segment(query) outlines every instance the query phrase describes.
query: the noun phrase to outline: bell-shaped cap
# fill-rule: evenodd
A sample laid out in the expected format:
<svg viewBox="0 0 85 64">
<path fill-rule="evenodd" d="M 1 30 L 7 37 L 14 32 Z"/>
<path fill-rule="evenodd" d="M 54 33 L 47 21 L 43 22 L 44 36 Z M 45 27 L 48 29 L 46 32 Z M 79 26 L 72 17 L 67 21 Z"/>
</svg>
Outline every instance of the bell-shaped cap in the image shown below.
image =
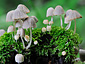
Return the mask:
<svg viewBox="0 0 85 64">
<path fill-rule="evenodd" d="M 38 19 L 34 16 L 30 16 L 33 17 L 36 23 L 38 22 Z"/>
<path fill-rule="evenodd" d="M 23 19 L 28 18 L 28 15 L 25 13 L 18 9 L 16 9 L 13 14 L 13 19 L 15 20 L 19 20 Z"/>
<path fill-rule="evenodd" d="M 55 15 L 60 15 L 64 14 L 64 12 L 63 8 L 59 5 L 57 6 L 56 7 L 53 13 Z"/>
<path fill-rule="evenodd" d="M 20 31 L 20 37 L 24 37 L 25 35 L 25 30 L 22 28 L 17 29 Z"/>
<path fill-rule="evenodd" d="M 26 39 L 24 40 L 28 42 L 30 38 L 29 37 L 28 35 L 25 35 L 24 39 Z"/>
<path fill-rule="evenodd" d="M 14 30 L 14 25 L 13 27 L 12 25 L 8 27 L 7 32 L 7 33 L 15 31 Z"/>
<path fill-rule="evenodd" d="M 47 19 L 42 22 L 45 24 L 49 24 L 49 21 Z"/>
<path fill-rule="evenodd" d="M 9 22 L 14 21 L 12 17 L 13 17 L 14 10 L 10 11 L 9 11 L 6 16 L 6 22 Z"/>
<path fill-rule="evenodd" d="M 5 32 L 5 30 L 4 29 L 0 29 L 0 36 L 2 36 Z"/>
<path fill-rule="evenodd" d="M 81 13 L 79 13 L 75 10 L 72 10 L 72 12 L 70 12 L 68 20 L 71 21 L 75 19 L 81 18 L 83 17 L 79 14 Z"/>
<path fill-rule="evenodd" d="M 46 17 L 53 16 L 53 11 L 55 10 L 51 7 L 47 9 L 47 12 Z"/>
<path fill-rule="evenodd" d="M 29 13 L 30 11 L 25 5 L 21 4 L 20 3 L 17 7 L 18 10 L 19 8 L 22 12 L 26 13 Z"/>
<path fill-rule="evenodd" d="M 15 27 L 19 27 L 22 26 L 23 22 L 19 21 L 17 21 Z"/>
<path fill-rule="evenodd" d="M 67 10 L 64 17 L 70 16 L 68 15 L 73 11 L 70 9 L 68 10 Z"/>
<path fill-rule="evenodd" d="M 51 31 L 52 27 L 51 29 L 51 26 L 47 26 L 47 31 Z"/>
<path fill-rule="evenodd" d="M 25 20 L 22 27 L 25 29 L 27 29 L 31 27 L 34 28 L 36 27 L 36 22 L 33 17 L 30 17 L 26 20 Z"/>
<path fill-rule="evenodd" d="M 16 54 L 15 59 L 16 62 L 19 63 L 20 63 L 24 62 L 24 56 L 21 54 Z"/>
</svg>

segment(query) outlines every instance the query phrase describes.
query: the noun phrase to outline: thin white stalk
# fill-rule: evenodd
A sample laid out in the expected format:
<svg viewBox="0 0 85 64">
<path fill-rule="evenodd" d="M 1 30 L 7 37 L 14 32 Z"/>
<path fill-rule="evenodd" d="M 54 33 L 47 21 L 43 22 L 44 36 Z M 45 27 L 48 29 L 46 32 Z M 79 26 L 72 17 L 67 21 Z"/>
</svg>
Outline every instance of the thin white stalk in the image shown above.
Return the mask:
<svg viewBox="0 0 85 64">
<path fill-rule="evenodd" d="M 74 20 L 75 22 L 74 31 L 74 35 L 76 32 L 76 19 Z"/>
<path fill-rule="evenodd" d="M 16 41 L 17 43 L 17 40 Z"/>
<path fill-rule="evenodd" d="M 60 14 L 61 26 L 63 28 L 62 16 Z"/>
<path fill-rule="evenodd" d="M 25 48 L 25 46 L 23 38 L 21 37 L 22 42 L 23 44 L 23 48 Z"/>
<path fill-rule="evenodd" d="M 32 30 L 30 26 L 30 41 L 26 48 L 27 49 L 31 46 L 32 40 Z"/>
<path fill-rule="evenodd" d="M 53 16 L 51 16 L 51 21 L 53 21 Z"/>
<path fill-rule="evenodd" d="M 13 21 L 14 29 L 14 36 L 16 33 L 16 26 L 15 28 L 16 23 L 17 22 Z"/>
<path fill-rule="evenodd" d="M 65 29 L 68 30 L 69 29 L 71 25 L 71 20 L 66 27 Z"/>
</svg>

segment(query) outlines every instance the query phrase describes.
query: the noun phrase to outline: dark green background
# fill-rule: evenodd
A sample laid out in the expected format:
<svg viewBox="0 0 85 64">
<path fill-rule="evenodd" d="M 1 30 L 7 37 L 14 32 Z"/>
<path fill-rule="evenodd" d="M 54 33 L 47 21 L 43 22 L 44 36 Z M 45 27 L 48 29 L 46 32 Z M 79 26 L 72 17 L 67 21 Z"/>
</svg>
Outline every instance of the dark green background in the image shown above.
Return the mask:
<svg viewBox="0 0 85 64">
<path fill-rule="evenodd" d="M 28 13 L 28 16 L 36 16 L 38 19 L 39 20 L 37 24 L 37 28 L 41 28 L 45 26 L 42 22 L 43 22 L 44 19 L 49 19 L 50 22 L 50 17 L 48 18 L 46 18 L 46 11 L 49 7 L 53 7 L 54 9 L 57 5 L 61 5 L 64 9 L 65 12 L 69 9 L 77 10 L 82 16 L 84 18 L 80 19 L 77 19 L 77 34 L 78 32 L 80 36 L 83 40 L 82 44 L 80 46 L 81 48 L 85 48 L 85 43 L 84 45 L 85 39 L 85 18 L 84 20 L 85 14 L 85 0 L 0 0 L 0 29 L 4 29 L 7 30 L 7 27 L 10 25 L 12 25 L 12 22 L 6 22 L 6 18 L 5 20 L 6 16 L 6 13 L 11 10 L 16 9 L 17 5 L 19 4 L 23 4 L 27 6 L 30 10 L 30 13 Z M 59 16 L 54 16 L 54 22 L 53 26 L 60 26 L 60 20 Z M 72 29 L 73 31 L 74 27 L 74 21 L 72 21 L 72 24 L 70 29 Z M 63 24 L 64 22 L 64 15 L 62 15 L 63 19 Z M 64 24 L 64 28 L 66 25 L 67 24 Z"/>
</svg>

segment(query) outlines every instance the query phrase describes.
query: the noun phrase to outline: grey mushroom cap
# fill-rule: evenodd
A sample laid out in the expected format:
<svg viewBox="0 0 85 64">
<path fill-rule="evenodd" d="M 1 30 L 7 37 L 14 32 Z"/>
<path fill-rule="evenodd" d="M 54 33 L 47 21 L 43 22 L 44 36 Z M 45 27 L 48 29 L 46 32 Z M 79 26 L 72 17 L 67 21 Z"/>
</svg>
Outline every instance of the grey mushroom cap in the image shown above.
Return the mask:
<svg viewBox="0 0 85 64">
<path fill-rule="evenodd" d="M 0 36 L 2 36 L 5 32 L 5 30 L 4 29 L 0 29 Z"/>
<path fill-rule="evenodd" d="M 30 27 L 35 28 L 36 26 L 36 22 L 33 17 L 30 17 L 26 20 L 25 20 L 22 27 L 25 29 L 30 28 Z"/>
<path fill-rule="evenodd" d="M 64 12 L 63 8 L 59 5 L 57 6 L 56 7 L 53 13 L 55 15 L 60 15 L 64 14 Z"/>
<path fill-rule="evenodd" d="M 38 22 L 38 21 L 37 17 L 33 16 L 30 17 L 33 17 L 36 23 Z"/>
<path fill-rule="evenodd" d="M 16 9 L 13 14 L 13 19 L 15 20 L 19 20 L 23 19 L 28 18 L 28 15 L 25 13 L 18 9 Z"/>
<path fill-rule="evenodd" d="M 64 17 L 65 17 L 69 16 L 72 11 L 70 8 L 69 10 L 67 10 Z"/>
<path fill-rule="evenodd" d="M 30 11 L 25 5 L 21 4 L 20 3 L 17 7 L 18 10 L 19 8 L 22 12 L 26 13 L 29 13 Z"/>
<path fill-rule="evenodd" d="M 75 10 L 72 10 L 72 12 L 70 12 L 68 20 L 71 21 L 75 19 L 81 18 L 83 17 L 79 14 L 81 13 L 79 13 Z"/>
<path fill-rule="evenodd" d="M 14 21 L 12 17 L 13 17 L 14 10 L 12 10 L 8 12 L 6 16 L 6 22 L 9 22 Z"/>
<path fill-rule="evenodd" d="M 14 25 L 13 27 L 12 25 L 8 27 L 7 32 L 7 33 L 15 31 L 14 30 Z"/>
<path fill-rule="evenodd" d="M 18 21 L 17 20 L 15 27 L 21 27 L 23 23 L 24 22 Z"/>
<path fill-rule="evenodd" d="M 51 7 L 47 9 L 47 12 L 46 17 L 53 16 L 53 11 L 55 10 Z"/>
</svg>

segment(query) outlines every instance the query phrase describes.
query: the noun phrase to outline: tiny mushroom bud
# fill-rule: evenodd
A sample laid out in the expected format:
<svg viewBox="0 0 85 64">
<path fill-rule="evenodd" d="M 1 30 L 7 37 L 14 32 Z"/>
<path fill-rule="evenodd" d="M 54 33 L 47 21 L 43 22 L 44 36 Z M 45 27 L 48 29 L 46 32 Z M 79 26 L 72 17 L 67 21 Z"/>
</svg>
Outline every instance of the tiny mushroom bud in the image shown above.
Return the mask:
<svg viewBox="0 0 85 64">
<path fill-rule="evenodd" d="M 0 31 L 0 36 L 2 36 L 5 32 L 4 28 L 3 30 L 2 28 Z"/>
<path fill-rule="evenodd" d="M 16 41 L 16 43 L 19 38 L 19 35 L 18 34 L 14 36 L 14 38 Z"/>
<path fill-rule="evenodd" d="M 61 27 L 63 27 L 62 16 L 60 15 L 64 14 L 64 12 L 63 8 L 59 5 L 57 6 L 56 7 L 53 13 L 55 15 L 59 15 L 60 17 L 61 23 Z"/>
<path fill-rule="evenodd" d="M 26 41 L 28 42 L 29 40 L 29 36 L 27 35 L 26 34 L 24 38 L 25 40 Z"/>
<path fill-rule="evenodd" d="M 7 32 L 7 33 L 12 32 L 14 31 L 14 27 L 12 25 L 8 27 Z"/>
<path fill-rule="evenodd" d="M 51 25 L 55 22 L 51 21 L 50 20 L 49 25 Z"/>
<path fill-rule="evenodd" d="M 38 43 L 38 41 L 34 41 L 34 44 L 37 45 Z"/>
<path fill-rule="evenodd" d="M 42 29 L 42 32 L 46 32 L 46 28 L 44 26 Z"/>
<path fill-rule="evenodd" d="M 51 31 L 51 26 L 47 26 L 47 31 Z"/>
<path fill-rule="evenodd" d="M 16 54 L 15 59 L 16 62 L 19 63 L 20 63 L 24 62 L 24 56 L 21 54 Z"/>
<path fill-rule="evenodd" d="M 63 50 L 62 55 L 65 56 L 66 54 L 65 50 L 64 52 Z"/>
<path fill-rule="evenodd" d="M 43 23 L 45 24 L 49 24 L 49 21 L 48 20 L 44 20 Z"/>
</svg>

